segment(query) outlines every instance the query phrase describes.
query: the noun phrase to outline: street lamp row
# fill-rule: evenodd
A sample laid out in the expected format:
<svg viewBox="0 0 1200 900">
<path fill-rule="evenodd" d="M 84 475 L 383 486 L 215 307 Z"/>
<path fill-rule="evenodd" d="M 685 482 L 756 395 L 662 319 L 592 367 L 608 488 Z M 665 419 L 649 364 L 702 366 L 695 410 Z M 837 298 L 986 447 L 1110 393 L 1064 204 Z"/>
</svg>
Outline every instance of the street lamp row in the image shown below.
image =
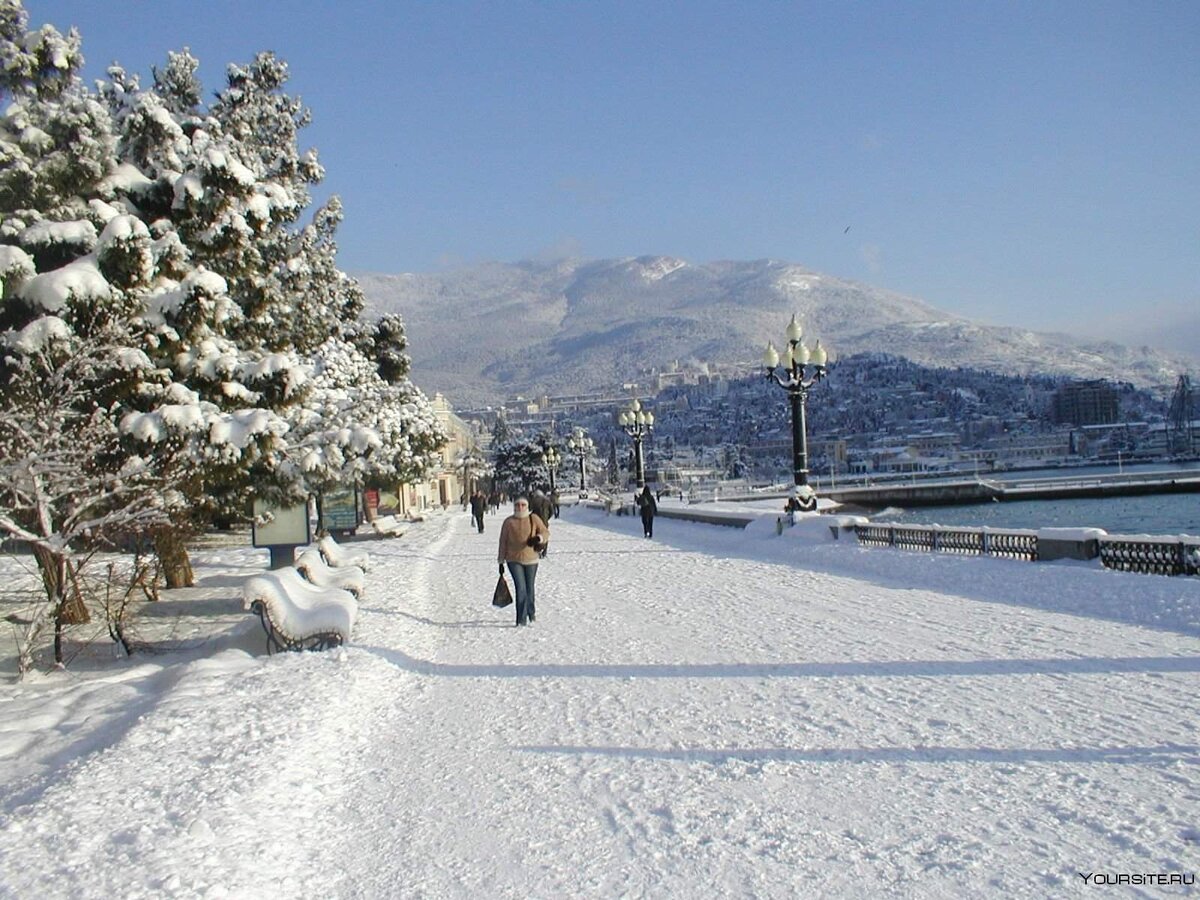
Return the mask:
<svg viewBox="0 0 1200 900">
<path fill-rule="evenodd" d="M 781 352 L 769 341 L 762 358 L 766 378 L 787 392 L 791 409 L 794 487 L 791 505 L 803 510 L 816 509 L 816 494 L 808 483 L 808 460 L 806 426 L 806 406 L 809 389 L 827 376 L 828 353 L 818 339 L 811 348 L 804 343 L 802 327 L 794 314 L 786 329 L 786 344 Z M 628 408 L 619 413 L 617 422 L 634 443 L 636 487 L 640 490 L 645 487 L 645 469 L 642 443 L 645 437 L 654 429 L 654 415 L 635 398 Z M 586 490 L 586 458 L 593 451 L 594 443 L 579 427 L 566 444 L 568 450 L 579 458 L 581 490 Z M 561 456 L 557 448 L 551 447 L 542 452 L 542 460 L 549 470 L 551 491 L 555 490 L 555 473 L 561 462 Z"/>
</svg>

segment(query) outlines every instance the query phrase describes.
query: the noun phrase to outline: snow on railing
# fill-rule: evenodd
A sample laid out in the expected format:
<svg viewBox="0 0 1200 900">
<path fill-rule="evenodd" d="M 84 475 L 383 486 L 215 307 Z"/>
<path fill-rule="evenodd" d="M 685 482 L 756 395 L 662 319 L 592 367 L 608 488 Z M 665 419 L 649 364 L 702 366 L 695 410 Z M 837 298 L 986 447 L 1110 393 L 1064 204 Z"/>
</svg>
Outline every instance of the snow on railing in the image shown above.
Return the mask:
<svg viewBox="0 0 1200 900">
<path fill-rule="evenodd" d="M 910 550 L 954 553 L 966 555 L 981 555 L 1036 561 L 1038 557 L 1038 532 L 1030 530 L 1000 530 L 986 527 L 972 528 L 938 526 L 867 524 L 854 527 L 858 542 L 866 546 L 887 546 Z"/>
<path fill-rule="evenodd" d="M 1003 530 L 985 527 L 976 528 L 912 525 L 868 524 L 854 527 L 859 544 L 870 547 L 891 547 L 908 550 L 990 556 L 1031 561 L 1058 559 L 1098 559 L 1104 567 L 1120 571 L 1169 575 L 1200 575 L 1200 537 L 1191 536 L 1109 535 L 1098 529 L 1079 529 Z"/>
<path fill-rule="evenodd" d="M 1117 570 L 1150 574 L 1177 575 L 1200 575 L 1200 537 L 1184 536 L 1114 535 L 1099 539 L 1099 558 L 1105 567 Z"/>
</svg>

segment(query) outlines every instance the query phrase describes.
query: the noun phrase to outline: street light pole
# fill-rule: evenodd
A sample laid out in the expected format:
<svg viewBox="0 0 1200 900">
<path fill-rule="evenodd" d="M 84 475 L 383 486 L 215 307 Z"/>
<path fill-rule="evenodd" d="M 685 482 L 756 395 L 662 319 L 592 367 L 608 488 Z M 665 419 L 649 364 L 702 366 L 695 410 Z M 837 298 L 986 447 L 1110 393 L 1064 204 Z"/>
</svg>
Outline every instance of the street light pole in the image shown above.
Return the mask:
<svg viewBox="0 0 1200 900">
<path fill-rule="evenodd" d="M 827 353 L 818 340 L 811 350 L 802 342 L 802 329 L 794 315 L 787 328 L 787 344 L 781 356 L 772 343 L 768 343 L 763 359 L 766 377 L 788 392 L 792 421 L 793 469 L 794 488 L 792 501 L 788 504 L 806 512 L 816 509 L 816 494 L 808 483 L 808 458 L 806 428 L 806 406 L 809 389 L 827 375 Z"/>
<path fill-rule="evenodd" d="M 578 457 L 580 477 L 580 492 L 586 491 L 586 458 L 592 451 L 594 444 L 591 438 L 587 437 L 582 428 L 576 428 L 572 436 L 568 441 L 567 448 Z"/>
<path fill-rule="evenodd" d="M 618 418 L 619 422 L 626 434 L 633 439 L 635 451 L 635 472 L 636 486 L 639 490 L 645 487 L 645 471 L 642 447 L 643 438 L 653 429 L 654 416 L 652 412 L 643 409 L 639 400 L 633 399 L 630 408 L 621 412 Z"/>
<path fill-rule="evenodd" d="M 561 455 L 557 449 L 553 447 L 549 447 L 542 453 L 542 461 L 546 465 L 549 477 L 550 491 L 552 495 L 555 491 L 555 474 L 561 462 Z"/>
</svg>

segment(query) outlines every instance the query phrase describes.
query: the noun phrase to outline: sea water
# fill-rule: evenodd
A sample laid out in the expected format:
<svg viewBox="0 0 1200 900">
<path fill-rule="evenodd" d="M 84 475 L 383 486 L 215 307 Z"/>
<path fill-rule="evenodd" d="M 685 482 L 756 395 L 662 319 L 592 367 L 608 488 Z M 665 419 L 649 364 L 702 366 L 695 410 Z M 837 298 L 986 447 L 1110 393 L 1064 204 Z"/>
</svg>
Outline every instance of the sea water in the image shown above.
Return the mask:
<svg viewBox="0 0 1200 900">
<path fill-rule="evenodd" d="M 1147 495 L 1109 498 L 1083 498 L 994 502 L 978 504 L 900 509 L 891 508 L 870 516 L 871 521 L 888 523 L 987 526 L 1000 528 L 1091 527 L 1103 529 L 1111 534 L 1200 535 L 1200 493 Z"/>
<path fill-rule="evenodd" d="M 1121 497 L 989 502 L 966 505 L 883 510 L 870 516 L 872 521 L 910 524 L 932 524 L 1005 528 L 1092 527 L 1103 529 L 1111 534 L 1200 535 L 1200 493 L 1181 493 Z M 1065 477 L 1070 475 L 1138 473 L 1143 474 L 1167 468 L 1163 466 L 1092 467 L 1077 470 L 1065 469 L 1007 473 L 985 476 L 990 480 L 1026 480 L 1039 477 Z M 1194 463 L 1186 466 L 1168 466 L 1173 469 L 1196 467 Z"/>
</svg>

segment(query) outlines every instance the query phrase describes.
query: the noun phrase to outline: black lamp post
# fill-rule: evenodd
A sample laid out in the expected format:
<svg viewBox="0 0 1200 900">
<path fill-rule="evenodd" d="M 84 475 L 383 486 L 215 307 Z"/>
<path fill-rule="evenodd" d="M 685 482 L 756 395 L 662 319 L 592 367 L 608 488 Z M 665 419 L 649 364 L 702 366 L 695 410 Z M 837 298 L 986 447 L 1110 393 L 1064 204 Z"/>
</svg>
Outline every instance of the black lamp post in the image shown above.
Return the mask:
<svg viewBox="0 0 1200 900">
<path fill-rule="evenodd" d="M 549 477 L 550 491 L 552 495 L 555 491 L 555 480 L 556 472 L 561 462 L 561 455 L 557 449 L 551 446 L 546 449 L 542 455 L 542 461 L 546 465 Z"/>
<path fill-rule="evenodd" d="M 811 350 L 801 342 L 802 329 L 794 315 L 787 328 L 787 345 L 782 354 L 769 342 L 763 356 L 766 377 L 788 392 L 791 407 L 794 481 L 793 501 L 798 508 L 805 511 L 815 510 L 817 503 L 816 494 L 808 483 L 808 459 L 805 414 L 808 391 L 826 375 L 827 353 L 818 340 Z"/>
<path fill-rule="evenodd" d="M 639 401 L 634 398 L 629 409 L 622 411 L 619 415 L 619 422 L 626 434 L 633 439 L 635 451 L 635 468 L 636 486 L 639 490 L 645 487 L 645 472 L 642 445 L 643 439 L 653 428 L 654 417 L 652 412 L 643 409 Z"/>
<path fill-rule="evenodd" d="M 580 477 L 580 492 L 586 491 L 586 467 L 585 462 L 587 457 L 592 451 L 595 443 L 584 432 L 581 428 L 576 428 L 572 436 L 567 443 L 568 449 L 578 457 Z"/>
</svg>

